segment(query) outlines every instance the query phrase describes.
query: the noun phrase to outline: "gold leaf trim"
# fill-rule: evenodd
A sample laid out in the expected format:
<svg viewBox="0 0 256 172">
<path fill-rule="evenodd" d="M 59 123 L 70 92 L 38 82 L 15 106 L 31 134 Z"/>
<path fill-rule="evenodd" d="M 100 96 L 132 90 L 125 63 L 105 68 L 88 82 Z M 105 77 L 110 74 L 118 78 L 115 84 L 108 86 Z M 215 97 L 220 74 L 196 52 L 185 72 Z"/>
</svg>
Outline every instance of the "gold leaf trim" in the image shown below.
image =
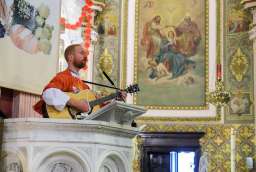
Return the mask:
<svg viewBox="0 0 256 172">
<path fill-rule="evenodd" d="M 240 48 L 238 48 L 235 53 L 231 60 L 230 66 L 229 66 L 231 73 L 238 82 L 241 82 L 243 80 L 244 76 L 247 72 L 249 67 L 249 63 L 247 59 L 245 54 L 242 52 Z"/>
</svg>

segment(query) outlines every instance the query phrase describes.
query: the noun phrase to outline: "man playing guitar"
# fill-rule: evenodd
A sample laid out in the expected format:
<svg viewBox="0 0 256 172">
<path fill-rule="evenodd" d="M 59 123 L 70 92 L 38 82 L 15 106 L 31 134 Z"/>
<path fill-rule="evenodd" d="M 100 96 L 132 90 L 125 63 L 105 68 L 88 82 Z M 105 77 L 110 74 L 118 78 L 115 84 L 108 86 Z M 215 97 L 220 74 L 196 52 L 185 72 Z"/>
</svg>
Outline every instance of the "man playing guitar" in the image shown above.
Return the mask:
<svg viewBox="0 0 256 172">
<path fill-rule="evenodd" d="M 83 47 L 79 44 L 74 44 L 67 47 L 64 53 L 64 55 L 68 65 L 67 69 L 59 73 L 48 83 L 44 89 L 42 94 L 42 98 L 39 102 L 34 105 L 34 110 L 41 114 L 45 117 L 49 117 L 46 112 L 45 106 L 46 104 L 54 107 L 56 110 L 61 111 L 67 106 L 69 106 L 81 112 L 87 112 L 91 111 L 90 103 L 86 100 L 82 100 L 76 99 L 71 97 L 64 92 L 71 92 L 76 93 L 80 91 L 89 89 L 89 86 L 84 83 L 79 77 L 79 70 L 85 67 L 87 61 L 87 57 L 89 53 L 88 50 L 83 49 Z M 127 93 L 123 92 L 122 91 L 121 96 L 125 98 Z"/>
</svg>

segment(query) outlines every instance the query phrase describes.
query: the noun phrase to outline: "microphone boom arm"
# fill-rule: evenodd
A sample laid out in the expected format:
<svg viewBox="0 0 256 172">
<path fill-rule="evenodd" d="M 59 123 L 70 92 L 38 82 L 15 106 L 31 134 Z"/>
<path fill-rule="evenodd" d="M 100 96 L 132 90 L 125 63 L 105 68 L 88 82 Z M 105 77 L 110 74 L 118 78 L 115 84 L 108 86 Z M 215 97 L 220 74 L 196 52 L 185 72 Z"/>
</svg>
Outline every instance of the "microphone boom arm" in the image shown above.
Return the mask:
<svg viewBox="0 0 256 172">
<path fill-rule="evenodd" d="M 90 84 L 104 87 L 113 89 L 121 91 L 125 91 L 125 90 L 111 86 L 106 85 L 93 82 L 82 80 L 85 84 L 86 83 Z"/>
</svg>

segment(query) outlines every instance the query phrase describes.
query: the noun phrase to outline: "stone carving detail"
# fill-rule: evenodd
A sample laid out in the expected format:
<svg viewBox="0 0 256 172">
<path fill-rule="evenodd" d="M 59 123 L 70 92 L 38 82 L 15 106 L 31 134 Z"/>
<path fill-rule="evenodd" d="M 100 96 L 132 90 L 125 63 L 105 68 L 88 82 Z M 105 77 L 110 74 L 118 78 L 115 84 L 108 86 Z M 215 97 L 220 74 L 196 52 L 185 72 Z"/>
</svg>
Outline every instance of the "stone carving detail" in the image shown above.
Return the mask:
<svg viewBox="0 0 256 172">
<path fill-rule="evenodd" d="M 65 163 L 55 163 L 51 169 L 51 172 L 73 172 L 73 168 L 69 165 Z"/>
<path fill-rule="evenodd" d="M 85 120 L 75 121 L 60 120 L 56 121 L 41 119 L 8 119 L 5 124 L 4 132 L 6 133 L 3 139 L 3 152 L 0 158 L 0 172 L 98 172 L 102 166 L 105 171 L 103 172 L 116 172 L 112 169 L 118 169 L 118 172 L 128 172 L 131 165 L 130 159 L 126 158 L 125 152 L 131 152 L 131 137 L 138 133 L 138 129 L 125 126 L 113 125 L 104 122 L 90 121 Z M 29 148 L 23 143 L 29 143 L 32 142 Z M 28 132 L 29 135 L 25 138 L 23 134 Z M 17 144 L 13 144 L 14 138 Z M 109 158 L 109 161 L 103 161 Z"/>
<path fill-rule="evenodd" d="M 126 168 L 125 167 L 125 163 L 119 156 L 114 154 L 111 154 L 107 156 L 102 163 L 100 167 L 100 172 L 109 172 L 107 171 L 114 172 L 127 172 Z"/>
<path fill-rule="evenodd" d="M 88 171 L 88 167 L 87 164 L 83 164 L 80 160 L 74 157 L 68 155 L 62 154 L 58 155 L 56 155 L 48 158 L 42 162 L 40 166 L 36 172 L 86 172 Z"/>
<path fill-rule="evenodd" d="M 66 152 L 63 148 L 63 150 L 54 151 L 53 149 L 51 152 L 47 153 L 43 156 L 45 158 L 39 158 L 38 165 L 36 164 L 33 170 L 31 171 L 36 172 L 86 172 L 90 171 L 90 166 L 88 162 L 81 157 L 76 152 L 72 152 L 67 149 L 69 148 L 66 148 Z M 40 156 L 39 154 L 38 158 Z"/>
<path fill-rule="evenodd" d="M 22 172 L 22 168 L 19 162 L 14 162 L 10 163 L 6 166 L 5 171 L 6 172 Z"/>
<path fill-rule="evenodd" d="M 3 155 L 4 153 L 3 161 L 3 165 L 2 167 L 0 166 L 0 171 L 3 170 L 5 172 L 23 172 L 22 164 L 18 156 L 14 153 L 8 153 L 4 152 Z M 1 166 L 2 165 L 1 160 L 0 158 L 0 164 Z"/>
<path fill-rule="evenodd" d="M 111 172 L 111 171 L 107 166 L 103 166 L 100 170 L 100 172 Z"/>
<path fill-rule="evenodd" d="M 100 172 L 110 172 L 108 171 L 113 172 L 123 171 L 124 169 L 121 170 L 122 166 L 120 169 L 119 164 L 116 163 L 115 160 L 109 157 L 107 157 L 104 161 L 102 165 L 101 164 Z"/>
</svg>

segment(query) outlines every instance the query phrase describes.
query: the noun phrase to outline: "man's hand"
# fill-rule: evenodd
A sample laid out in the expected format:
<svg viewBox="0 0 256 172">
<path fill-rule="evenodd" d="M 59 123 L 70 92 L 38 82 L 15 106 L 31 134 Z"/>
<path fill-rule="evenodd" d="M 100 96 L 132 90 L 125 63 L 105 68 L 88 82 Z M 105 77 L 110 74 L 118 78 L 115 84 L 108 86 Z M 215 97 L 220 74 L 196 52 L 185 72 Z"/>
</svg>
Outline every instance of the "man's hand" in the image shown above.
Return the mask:
<svg viewBox="0 0 256 172">
<path fill-rule="evenodd" d="M 120 95 L 121 96 L 117 97 L 117 100 L 121 100 L 120 99 L 122 100 L 122 98 L 125 100 L 127 96 L 127 95 L 126 91 L 119 91 Z M 99 94 L 101 93 L 99 93 L 95 93 L 96 100 L 97 99 L 104 97 L 109 95 Z M 108 100 L 110 101 L 106 101 L 106 102 L 110 102 L 113 100 Z"/>
<path fill-rule="evenodd" d="M 119 96 L 115 99 L 121 101 L 126 99 L 127 95 L 128 94 L 124 91 L 120 91 L 119 94 Z M 103 106 L 104 106 L 112 102 L 113 100 L 112 98 L 111 100 L 105 101 L 105 102 L 100 105 Z M 102 97 L 104 97 L 104 95 L 101 95 L 96 93 L 95 95 L 97 100 L 98 99 Z"/>
<path fill-rule="evenodd" d="M 77 109 L 78 110 L 80 110 L 82 112 L 88 112 L 90 110 L 89 103 L 85 100 L 78 100 L 70 98 L 68 102 L 67 101 L 67 105 L 68 105 Z"/>
<path fill-rule="evenodd" d="M 118 98 L 117 96 L 117 100 L 121 101 L 126 99 L 127 95 L 128 94 L 124 91 L 122 91 L 121 90 L 120 95 Z"/>
</svg>

